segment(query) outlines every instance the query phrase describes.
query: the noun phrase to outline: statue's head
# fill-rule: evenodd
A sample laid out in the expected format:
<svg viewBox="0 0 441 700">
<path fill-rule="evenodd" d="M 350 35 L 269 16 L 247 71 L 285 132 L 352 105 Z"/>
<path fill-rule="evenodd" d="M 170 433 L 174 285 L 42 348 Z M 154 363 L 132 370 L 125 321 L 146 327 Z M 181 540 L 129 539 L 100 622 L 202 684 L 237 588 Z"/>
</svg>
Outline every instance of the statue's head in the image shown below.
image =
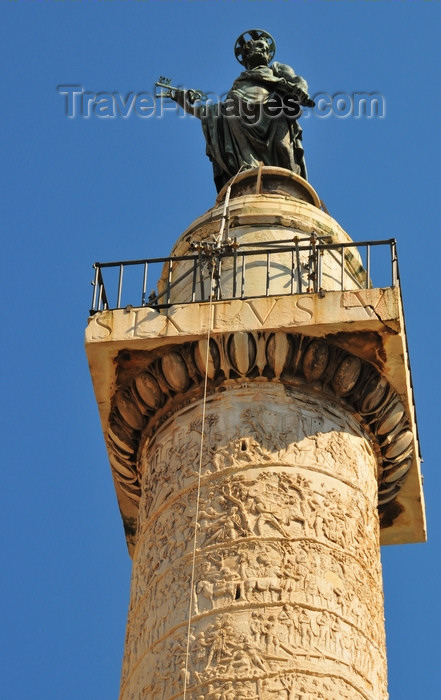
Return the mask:
<svg viewBox="0 0 441 700">
<path fill-rule="evenodd" d="M 270 60 L 270 51 L 268 41 L 264 38 L 251 40 L 244 45 L 242 52 L 243 62 L 247 69 L 254 68 L 261 65 L 268 65 Z"/>
<path fill-rule="evenodd" d="M 272 36 L 264 30 L 252 29 L 240 35 L 236 41 L 235 46 L 235 55 L 238 61 L 248 69 L 263 65 L 268 65 L 275 55 L 275 42 Z"/>
</svg>

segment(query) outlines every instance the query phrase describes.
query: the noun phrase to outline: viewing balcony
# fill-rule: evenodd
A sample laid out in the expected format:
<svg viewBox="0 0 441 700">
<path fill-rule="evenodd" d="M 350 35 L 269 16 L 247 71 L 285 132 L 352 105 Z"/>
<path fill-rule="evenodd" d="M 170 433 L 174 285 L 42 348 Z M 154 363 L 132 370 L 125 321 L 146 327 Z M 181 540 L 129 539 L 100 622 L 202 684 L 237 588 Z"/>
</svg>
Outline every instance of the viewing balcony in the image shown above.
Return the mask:
<svg viewBox="0 0 441 700">
<path fill-rule="evenodd" d="M 228 239 L 218 243 L 205 241 L 193 244 L 194 254 L 161 258 L 151 258 L 94 264 L 93 294 L 90 314 L 105 310 L 114 310 L 128 307 L 151 307 L 159 310 L 168 308 L 174 304 L 188 304 L 212 300 L 219 301 L 316 293 L 323 297 L 328 291 L 345 291 L 399 286 L 398 258 L 395 239 L 344 243 L 329 243 L 324 236 L 303 236 L 299 233 L 290 244 L 285 240 L 239 244 L 236 239 Z"/>
</svg>

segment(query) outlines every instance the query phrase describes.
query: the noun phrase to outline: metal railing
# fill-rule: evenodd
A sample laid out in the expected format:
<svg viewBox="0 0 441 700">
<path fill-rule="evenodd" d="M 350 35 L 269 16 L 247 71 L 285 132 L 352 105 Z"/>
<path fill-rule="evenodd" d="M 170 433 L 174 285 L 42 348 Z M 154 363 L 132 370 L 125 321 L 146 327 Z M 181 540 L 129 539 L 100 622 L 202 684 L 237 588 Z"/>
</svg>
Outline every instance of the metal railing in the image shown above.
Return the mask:
<svg viewBox="0 0 441 700">
<path fill-rule="evenodd" d="M 330 243 L 314 235 L 307 239 L 294 238 L 294 242 L 279 241 L 238 244 L 235 239 L 220 242 L 200 242 L 193 245 L 195 253 L 191 255 L 100 263 L 94 263 L 93 295 L 90 313 L 128 307 L 151 307 L 161 310 L 172 305 L 208 301 L 210 297 L 216 300 L 246 299 L 259 297 L 313 293 L 323 294 L 327 291 L 340 291 L 376 287 L 395 287 L 399 285 L 398 259 L 395 239 L 344 243 Z M 247 278 L 257 267 L 262 268 L 258 273 L 262 288 L 258 293 L 247 292 Z M 276 269 L 283 269 L 283 290 L 272 291 L 272 278 Z M 332 264 L 334 272 L 338 270 L 338 278 L 334 277 L 330 288 L 324 260 Z M 381 262 L 372 263 L 372 250 L 382 248 Z M 382 279 L 373 283 L 371 277 L 376 271 Z M 155 289 L 148 294 L 149 284 L 153 278 Z M 223 281 L 228 268 L 229 285 Z M 285 255 L 283 265 L 280 264 L 281 255 Z M 184 286 L 187 293 L 182 295 Z"/>
</svg>

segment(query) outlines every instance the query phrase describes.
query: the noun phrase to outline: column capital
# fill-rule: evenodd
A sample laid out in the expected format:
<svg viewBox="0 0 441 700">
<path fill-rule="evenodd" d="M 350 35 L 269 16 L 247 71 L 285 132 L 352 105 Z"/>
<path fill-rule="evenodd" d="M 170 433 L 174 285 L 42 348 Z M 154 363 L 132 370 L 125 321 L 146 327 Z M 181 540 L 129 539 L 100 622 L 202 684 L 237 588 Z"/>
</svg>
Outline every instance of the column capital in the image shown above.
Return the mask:
<svg viewBox="0 0 441 700">
<path fill-rule="evenodd" d="M 406 350 L 402 332 L 399 295 L 395 289 L 350 292 L 330 292 L 323 299 L 310 295 L 208 304 L 176 305 L 165 315 L 148 308 L 98 313 L 91 320 L 87 334 L 87 347 L 114 479 L 130 549 L 136 541 L 136 520 L 140 489 L 137 462 L 141 446 L 168 417 L 185 405 L 202 399 L 206 370 L 208 379 L 208 394 L 220 392 L 243 382 L 280 382 L 286 386 L 302 387 L 315 395 L 322 394 L 344 406 L 371 435 L 378 458 L 379 510 L 383 543 L 422 541 L 425 536 L 419 467 L 419 457 L 410 382 L 406 363 L 396 361 L 399 353 L 405 356 Z M 207 362 L 207 337 L 210 308 L 212 328 Z"/>
</svg>

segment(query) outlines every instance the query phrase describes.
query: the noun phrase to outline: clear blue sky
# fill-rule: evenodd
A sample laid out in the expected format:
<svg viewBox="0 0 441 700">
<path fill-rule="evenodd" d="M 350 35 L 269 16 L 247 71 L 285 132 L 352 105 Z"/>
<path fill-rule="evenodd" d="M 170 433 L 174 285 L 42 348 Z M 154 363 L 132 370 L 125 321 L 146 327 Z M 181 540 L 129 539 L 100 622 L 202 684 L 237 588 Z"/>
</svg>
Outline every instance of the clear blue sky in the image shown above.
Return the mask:
<svg viewBox="0 0 441 700">
<path fill-rule="evenodd" d="M 90 300 L 93 261 L 167 255 L 179 234 L 214 202 L 215 192 L 199 122 L 170 113 L 161 118 L 67 119 L 58 84 L 77 84 L 92 92 L 149 92 L 160 73 L 186 85 L 220 93 L 226 91 L 240 71 L 232 51 L 237 34 L 252 27 L 266 28 L 277 39 L 277 60 L 291 64 L 310 84 L 311 92 L 380 92 L 387 101 L 384 119 L 317 118 L 304 119 L 304 140 L 310 180 L 332 213 L 355 240 L 397 237 L 422 449 L 429 531 L 429 543 L 383 549 L 391 700 L 436 700 L 441 697 L 440 664 L 440 465 L 438 444 L 440 429 L 439 190 L 441 93 L 439 89 L 441 10 L 438 0 L 222 0 L 69 1 L 49 2 L 1 2 L 0 12 L 3 79 L 1 92 L 2 298 L 2 539 L 1 596 L 2 636 L 0 694 L 5 700 L 112 700 L 117 698 L 129 594 L 130 567 L 83 347 L 83 336 Z"/>
</svg>

